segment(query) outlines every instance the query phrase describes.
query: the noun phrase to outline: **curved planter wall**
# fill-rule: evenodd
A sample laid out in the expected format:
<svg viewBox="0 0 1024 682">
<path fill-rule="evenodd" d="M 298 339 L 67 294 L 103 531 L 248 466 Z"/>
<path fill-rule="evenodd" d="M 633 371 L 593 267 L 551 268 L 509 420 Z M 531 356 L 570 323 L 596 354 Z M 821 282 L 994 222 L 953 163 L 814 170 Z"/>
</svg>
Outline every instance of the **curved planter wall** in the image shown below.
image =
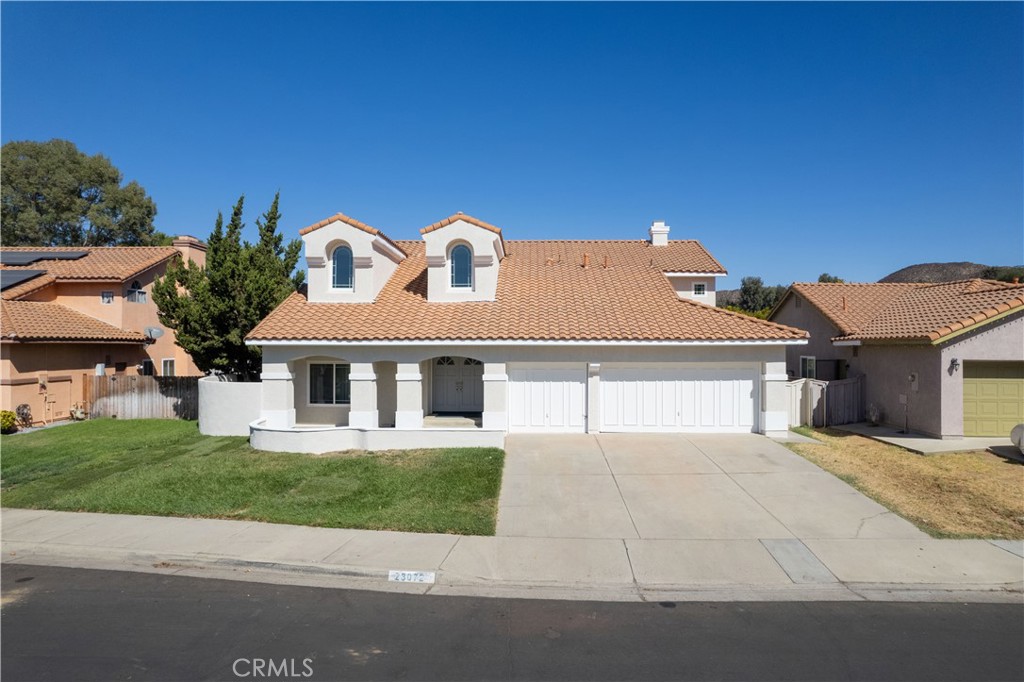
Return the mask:
<svg viewBox="0 0 1024 682">
<path fill-rule="evenodd" d="M 201 434 L 215 436 L 249 436 L 250 432 L 249 424 L 260 416 L 261 394 L 261 382 L 238 382 L 235 377 L 223 375 L 202 377 L 199 381 L 198 423 Z"/>
</svg>

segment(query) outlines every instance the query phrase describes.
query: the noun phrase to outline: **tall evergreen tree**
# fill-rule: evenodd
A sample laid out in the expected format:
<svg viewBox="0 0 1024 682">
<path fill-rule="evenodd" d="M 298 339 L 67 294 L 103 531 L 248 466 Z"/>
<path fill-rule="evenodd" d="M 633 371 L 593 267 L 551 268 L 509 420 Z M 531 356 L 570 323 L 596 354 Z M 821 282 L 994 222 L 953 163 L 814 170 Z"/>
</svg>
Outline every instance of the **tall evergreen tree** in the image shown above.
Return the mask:
<svg viewBox="0 0 1024 682">
<path fill-rule="evenodd" d="M 244 195 L 236 202 L 226 228 L 220 213 L 208 241 L 206 265 L 174 263 L 154 285 L 153 298 L 159 310 L 161 322 L 176 331 L 178 344 L 191 354 L 198 367 L 203 371 L 236 374 L 251 380 L 258 375 L 261 365 L 260 349 L 244 345 L 245 336 L 304 280 L 304 272 L 292 273 L 298 263 L 301 241 L 293 240 L 286 245 L 277 230 L 280 219 L 278 194 L 267 212 L 257 222 L 259 238 L 256 244 L 242 242 Z"/>
</svg>

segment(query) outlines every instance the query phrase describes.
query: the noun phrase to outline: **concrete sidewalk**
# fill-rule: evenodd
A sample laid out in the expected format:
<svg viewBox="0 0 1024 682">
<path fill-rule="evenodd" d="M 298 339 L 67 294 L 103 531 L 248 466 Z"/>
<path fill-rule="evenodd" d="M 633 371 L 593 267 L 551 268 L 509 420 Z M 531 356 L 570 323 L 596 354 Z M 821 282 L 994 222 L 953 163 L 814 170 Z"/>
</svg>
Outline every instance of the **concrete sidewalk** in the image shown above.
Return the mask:
<svg viewBox="0 0 1024 682">
<path fill-rule="evenodd" d="M 138 571 L 277 583 L 453 595 L 605 600 L 609 601 L 808 600 L 1022 601 L 1024 582 L 1024 542 L 914 538 L 801 539 L 797 538 L 731 539 L 697 539 L 480 537 L 316 528 L 238 521 L 4 509 L 0 513 L 3 562 Z M 388 570 L 436 571 L 434 585 L 388 582 Z"/>
<path fill-rule="evenodd" d="M 996 447 L 1015 448 L 1009 437 L 966 437 L 958 439 L 940 439 L 916 433 L 906 433 L 896 428 L 885 426 L 873 426 L 864 422 L 831 427 L 897 446 L 917 454 L 927 455 L 986 450 Z"/>
</svg>

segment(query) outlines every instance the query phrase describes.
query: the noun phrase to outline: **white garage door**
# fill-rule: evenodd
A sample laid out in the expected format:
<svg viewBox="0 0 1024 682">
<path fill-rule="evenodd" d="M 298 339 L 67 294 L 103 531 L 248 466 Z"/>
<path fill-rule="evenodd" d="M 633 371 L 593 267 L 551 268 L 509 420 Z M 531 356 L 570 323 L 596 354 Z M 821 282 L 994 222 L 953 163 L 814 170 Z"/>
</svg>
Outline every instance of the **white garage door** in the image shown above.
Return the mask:
<svg viewBox="0 0 1024 682">
<path fill-rule="evenodd" d="M 586 409 L 586 369 L 552 369 L 530 368 L 530 369 L 509 369 L 509 430 L 519 432 L 581 432 L 585 431 Z"/>
<path fill-rule="evenodd" d="M 757 371 L 753 369 L 608 369 L 601 371 L 601 431 L 745 432 L 753 432 L 757 413 Z"/>
</svg>

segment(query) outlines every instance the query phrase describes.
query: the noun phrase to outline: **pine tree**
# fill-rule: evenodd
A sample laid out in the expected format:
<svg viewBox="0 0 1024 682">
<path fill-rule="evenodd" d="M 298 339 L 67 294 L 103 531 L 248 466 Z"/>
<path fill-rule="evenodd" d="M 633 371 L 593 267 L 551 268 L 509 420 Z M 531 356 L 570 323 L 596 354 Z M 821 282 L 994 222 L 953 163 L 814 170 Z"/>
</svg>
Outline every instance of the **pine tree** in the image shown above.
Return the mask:
<svg viewBox="0 0 1024 682">
<path fill-rule="evenodd" d="M 206 267 L 175 262 L 154 286 L 153 297 L 159 310 L 161 322 L 176 331 L 178 344 L 190 353 L 197 366 L 203 371 L 236 374 L 246 379 L 255 379 L 261 369 L 261 354 L 258 348 L 245 346 L 245 336 L 304 280 L 303 271 L 291 274 L 298 262 L 301 242 L 294 239 L 286 245 L 277 230 L 280 219 L 278 194 L 267 212 L 257 222 L 259 241 L 254 245 L 242 241 L 244 194 L 235 205 L 226 228 L 220 213 L 208 241 Z"/>
</svg>

